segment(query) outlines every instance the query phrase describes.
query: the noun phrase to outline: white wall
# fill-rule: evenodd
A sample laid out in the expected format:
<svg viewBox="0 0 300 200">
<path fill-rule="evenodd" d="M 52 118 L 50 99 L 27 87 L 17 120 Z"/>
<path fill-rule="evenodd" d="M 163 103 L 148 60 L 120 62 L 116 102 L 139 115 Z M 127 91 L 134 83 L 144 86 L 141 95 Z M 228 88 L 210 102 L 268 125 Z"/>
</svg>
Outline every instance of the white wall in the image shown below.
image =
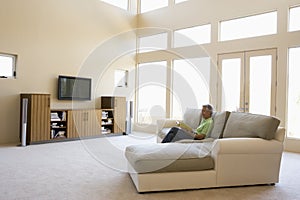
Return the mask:
<svg viewBox="0 0 300 200">
<path fill-rule="evenodd" d="M 136 27 L 136 16 L 125 11 L 101 2 L 100 0 L 28 0 L 24 1 L 16 0 L 1 0 L 0 13 L 0 52 L 5 53 L 18 54 L 17 67 L 17 79 L 0 79 L 0 143 L 6 143 L 17 142 L 19 139 L 19 93 L 51 93 L 51 108 L 72 108 L 71 101 L 58 101 L 56 96 L 57 90 L 57 77 L 59 74 L 68 75 L 88 75 L 93 73 L 91 68 L 86 69 L 89 73 L 80 73 L 90 54 L 100 45 L 105 41 L 113 36 Z M 126 67 L 134 67 L 133 57 L 128 57 L 122 61 Z M 102 66 L 101 60 L 93 60 L 95 66 Z M 96 98 L 102 94 L 93 90 L 93 97 Z M 130 41 L 135 45 L 135 36 L 133 36 Z M 120 47 L 117 45 L 113 47 L 117 51 Z M 113 52 L 107 51 L 107 56 Z M 94 100 L 89 103 L 93 106 Z"/>
<path fill-rule="evenodd" d="M 229 0 L 224 1 L 216 0 L 191 0 L 182 3 L 139 15 L 138 20 L 138 28 L 149 27 L 153 27 L 174 30 L 203 24 L 211 23 L 212 27 L 212 40 L 210 44 L 202 45 L 211 57 L 213 62 L 216 63 L 218 54 L 235 52 L 271 48 L 277 48 L 278 57 L 277 70 L 277 81 L 276 105 L 277 109 L 276 116 L 281 119 L 281 126 L 285 126 L 286 122 L 286 101 L 287 93 L 286 89 L 287 65 L 287 51 L 289 47 L 300 46 L 300 31 L 291 33 L 287 32 L 288 11 L 290 6 L 300 5 L 300 0 L 255 0 L 251 1 Z M 253 38 L 222 42 L 218 42 L 218 37 L 219 31 L 218 27 L 221 20 L 227 20 L 266 12 L 278 10 L 278 34 Z M 217 72 L 215 68 L 211 68 L 210 86 L 212 98 L 212 104 L 216 106 L 217 100 Z M 139 62 L 161 60 L 161 51 L 139 56 Z M 295 150 L 296 144 L 287 139 L 286 148 Z M 193 52 L 195 47 L 184 48 L 187 51 Z M 169 56 L 168 61 L 175 57 Z"/>
</svg>

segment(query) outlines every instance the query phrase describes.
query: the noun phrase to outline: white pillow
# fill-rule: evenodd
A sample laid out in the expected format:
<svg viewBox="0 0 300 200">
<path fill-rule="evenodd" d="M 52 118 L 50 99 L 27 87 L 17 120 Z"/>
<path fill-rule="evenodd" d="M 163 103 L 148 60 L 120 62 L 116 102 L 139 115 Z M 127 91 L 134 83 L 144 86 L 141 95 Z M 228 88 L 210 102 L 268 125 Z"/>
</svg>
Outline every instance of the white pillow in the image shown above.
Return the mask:
<svg viewBox="0 0 300 200">
<path fill-rule="evenodd" d="M 196 129 L 199 125 L 201 121 L 202 117 L 202 109 L 188 108 L 187 108 L 184 114 L 183 118 L 183 122 L 191 127 L 191 128 Z"/>
</svg>

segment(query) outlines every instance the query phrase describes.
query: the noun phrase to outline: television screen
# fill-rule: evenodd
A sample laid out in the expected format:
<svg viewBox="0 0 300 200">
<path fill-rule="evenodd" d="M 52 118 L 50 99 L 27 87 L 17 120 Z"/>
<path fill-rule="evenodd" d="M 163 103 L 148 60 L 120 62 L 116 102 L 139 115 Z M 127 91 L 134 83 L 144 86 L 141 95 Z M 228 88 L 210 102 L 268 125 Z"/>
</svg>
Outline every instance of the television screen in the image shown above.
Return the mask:
<svg viewBox="0 0 300 200">
<path fill-rule="evenodd" d="M 58 99 L 61 100 L 91 100 L 91 81 L 93 81 L 89 78 L 76 77 L 68 76 L 59 76 L 58 79 Z"/>
</svg>

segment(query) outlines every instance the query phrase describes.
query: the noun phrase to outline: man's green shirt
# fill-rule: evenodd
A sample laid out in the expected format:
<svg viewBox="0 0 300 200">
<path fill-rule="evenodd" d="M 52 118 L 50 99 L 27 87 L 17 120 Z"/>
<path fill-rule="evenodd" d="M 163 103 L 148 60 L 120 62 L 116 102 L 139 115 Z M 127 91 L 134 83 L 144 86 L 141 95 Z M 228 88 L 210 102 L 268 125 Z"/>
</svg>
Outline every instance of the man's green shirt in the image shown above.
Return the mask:
<svg viewBox="0 0 300 200">
<path fill-rule="evenodd" d="M 204 134 L 206 135 L 210 130 L 212 126 L 213 121 L 211 117 L 207 119 L 202 119 L 201 123 L 200 124 L 196 129 L 196 134 Z"/>
</svg>

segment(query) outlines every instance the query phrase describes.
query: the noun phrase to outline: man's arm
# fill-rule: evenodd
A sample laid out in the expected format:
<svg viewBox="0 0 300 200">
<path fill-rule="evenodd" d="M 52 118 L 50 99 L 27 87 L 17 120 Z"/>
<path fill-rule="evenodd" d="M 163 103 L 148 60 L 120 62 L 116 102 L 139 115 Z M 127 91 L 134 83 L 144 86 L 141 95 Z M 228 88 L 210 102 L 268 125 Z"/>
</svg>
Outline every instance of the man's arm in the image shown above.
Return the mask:
<svg viewBox="0 0 300 200">
<path fill-rule="evenodd" d="M 207 136 L 204 134 L 195 134 L 194 137 L 194 139 L 199 140 L 201 140 L 205 138 Z"/>
</svg>

